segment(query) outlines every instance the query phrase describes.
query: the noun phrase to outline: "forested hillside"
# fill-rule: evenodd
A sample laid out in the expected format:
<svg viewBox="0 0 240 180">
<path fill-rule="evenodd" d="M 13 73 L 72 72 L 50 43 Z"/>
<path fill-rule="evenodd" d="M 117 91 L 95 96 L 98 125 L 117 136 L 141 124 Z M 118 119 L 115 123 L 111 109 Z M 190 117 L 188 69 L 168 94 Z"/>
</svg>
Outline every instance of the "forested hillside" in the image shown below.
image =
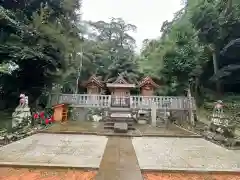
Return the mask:
<svg viewBox="0 0 240 180">
<path fill-rule="evenodd" d="M 160 39 L 145 40 L 140 55 L 135 53 L 135 40 L 128 32 L 134 32 L 137 28 L 134 24 L 129 24 L 120 18 L 112 18 L 107 22 L 102 21 L 94 22 L 86 22 L 81 19 L 81 2 L 77 0 L 31 0 L 27 1 L 1 0 L 0 5 L 0 56 L 0 73 L 1 109 L 15 107 L 20 92 L 24 92 L 30 96 L 30 103 L 34 103 L 41 95 L 53 92 L 73 93 L 82 91 L 78 88 L 78 84 L 86 80 L 90 75 L 95 74 L 105 80 L 112 80 L 121 74 L 130 81 L 137 82 L 143 75 L 149 75 L 165 85 L 157 94 L 172 95 L 184 94 L 186 88 L 190 86 L 194 96 L 200 99 L 209 98 L 205 96 L 215 94 L 222 97 L 226 92 L 240 92 L 238 85 L 240 67 L 238 61 L 240 56 L 238 47 L 240 34 L 240 2 L 236 0 L 191 0 L 185 1 L 185 7 L 176 13 L 172 21 L 165 21 L 159 31 Z"/>
<path fill-rule="evenodd" d="M 160 77 L 165 82 L 166 86 L 165 93 L 171 95 L 182 94 L 189 85 L 191 85 L 191 89 L 195 97 L 202 100 L 210 95 L 215 95 L 220 99 L 229 92 L 240 93 L 239 84 L 239 43 L 237 39 L 240 37 L 240 1 L 234 0 L 225 0 L 221 1 L 215 0 L 199 0 L 193 1 L 189 0 L 184 2 L 186 6 L 176 13 L 172 21 L 165 21 L 161 28 L 162 35 L 159 39 L 151 40 L 145 40 L 140 59 L 141 70 L 144 74 L 148 73 L 152 76 Z"/>
</svg>

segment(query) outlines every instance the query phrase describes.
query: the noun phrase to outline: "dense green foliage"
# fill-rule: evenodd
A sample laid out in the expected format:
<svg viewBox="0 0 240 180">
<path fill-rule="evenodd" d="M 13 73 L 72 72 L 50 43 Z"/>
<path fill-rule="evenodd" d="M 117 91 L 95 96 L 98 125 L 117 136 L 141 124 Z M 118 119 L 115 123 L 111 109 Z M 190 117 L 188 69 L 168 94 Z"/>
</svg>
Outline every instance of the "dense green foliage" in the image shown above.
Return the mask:
<svg viewBox="0 0 240 180">
<path fill-rule="evenodd" d="M 134 31 L 136 27 L 118 18 L 113 18 L 108 22 L 82 22 L 80 12 L 81 3 L 77 0 L 38 0 L 22 1 L 2 0 L 0 3 L 0 42 L 0 54 L 1 58 L 0 63 L 0 86 L 2 99 L 1 104 L 1 108 L 11 107 L 15 107 L 19 93 L 24 92 L 30 97 L 30 103 L 34 103 L 41 95 L 54 91 L 55 92 L 74 93 L 78 91 L 79 85 L 91 75 L 96 74 L 101 76 L 106 80 L 114 78 L 121 73 L 125 76 L 133 79 L 137 77 L 138 70 L 134 55 L 135 41 L 127 32 Z"/>
<path fill-rule="evenodd" d="M 135 44 L 135 40 L 128 33 L 136 30 L 136 26 L 131 24 L 127 24 L 123 19 L 119 18 L 112 18 L 109 23 L 101 21 L 97 22 L 90 22 L 90 25 L 94 28 L 95 32 L 95 40 L 99 45 L 103 44 L 105 47 L 105 56 L 100 59 L 96 62 L 98 66 L 97 71 L 103 77 L 105 81 L 110 81 L 116 78 L 120 73 L 126 78 L 133 81 L 136 81 L 138 74 L 137 64 L 135 61 L 135 56 L 134 52 Z"/>
<path fill-rule="evenodd" d="M 112 81 L 120 74 L 132 82 L 137 82 L 142 75 L 149 75 L 166 85 L 158 93 L 165 95 L 183 95 L 186 89 L 190 87 L 195 97 L 205 97 L 209 92 L 240 91 L 238 87 L 239 82 L 239 68 L 238 57 L 240 56 L 238 48 L 240 33 L 240 0 L 186 0 L 184 8 L 177 12 L 173 20 L 164 22 L 161 29 L 162 36 L 158 39 L 144 41 L 141 54 L 136 56 L 135 50 L 135 40 L 128 33 L 136 30 L 136 26 L 129 24 L 120 18 L 111 18 L 108 23 L 103 21 L 93 22 L 84 22 L 80 17 L 81 3 L 77 0 L 33 0 L 25 1 L 4 0 L 0 2 L 0 57 L 0 81 L 1 107 L 15 107 L 17 98 L 20 92 L 26 92 L 30 98 L 32 104 L 43 94 L 55 91 L 56 92 L 73 93 L 81 91 L 78 86 L 93 74 L 100 76 L 106 81 Z"/>
<path fill-rule="evenodd" d="M 6 63 L 10 66 L 15 66 L 14 70 L 9 74 L 1 75 L 2 92 L 3 97 L 7 98 L 16 97 L 21 92 L 26 92 L 32 97 L 37 97 L 44 91 L 42 90 L 51 88 L 53 82 L 61 78 L 59 72 L 67 73 L 73 64 L 71 57 L 80 41 L 79 34 L 79 30 L 76 25 L 78 18 L 78 14 L 74 11 L 80 7 L 79 1 L 75 0 L 67 1 L 40 1 L 36 0 L 26 1 L 8 1 L 2 0 L 0 8 L 0 15 L 1 39 L 0 52 L 1 58 L 0 63 Z"/>
<path fill-rule="evenodd" d="M 230 42 L 240 37 L 240 2 L 236 0 L 226 0 L 222 1 L 214 0 L 199 0 L 193 1 L 189 0 L 185 2 L 185 7 L 175 14 L 174 19 L 170 22 L 167 21 L 163 23 L 161 30 L 162 34 L 161 38 L 154 40 L 146 40 L 141 53 L 141 71 L 160 78 L 166 83 L 167 87 L 165 93 L 170 94 L 182 94 L 189 84 L 190 83 L 195 96 L 202 96 L 208 94 L 204 90 L 205 88 L 224 92 L 224 89 L 220 89 L 221 87 L 225 87 L 227 91 L 240 91 L 237 88 L 238 82 L 237 78 L 239 73 L 239 67 L 237 49 L 237 43 L 232 42 L 231 47 L 224 47 Z M 215 89 L 214 83 L 221 84 Z M 231 50 L 234 46 L 235 50 Z M 149 70 L 153 68 L 153 72 Z"/>
</svg>

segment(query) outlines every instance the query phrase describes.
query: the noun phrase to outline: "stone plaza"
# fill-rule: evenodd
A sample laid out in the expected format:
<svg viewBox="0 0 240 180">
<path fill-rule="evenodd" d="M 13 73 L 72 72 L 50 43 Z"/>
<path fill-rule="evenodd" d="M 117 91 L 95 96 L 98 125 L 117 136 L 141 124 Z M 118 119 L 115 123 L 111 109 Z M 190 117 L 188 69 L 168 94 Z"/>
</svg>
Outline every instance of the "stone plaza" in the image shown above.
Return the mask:
<svg viewBox="0 0 240 180">
<path fill-rule="evenodd" d="M 34 165 L 38 165 L 42 166 L 49 165 L 62 167 L 75 167 L 94 168 L 98 168 L 102 158 L 105 148 L 107 142 L 107 138 L 103 136 L 79 135 L 72 135 L 50 134 L 36 134 L 16 142 L 10 144 L 0 148 L 0 164 L 4 164 Z"/>
<path fill-rule="evenodd" d="M 222 147 L 205 140 L 201 138 L 186 138 L 164 137 L 137 137 L 133 138 L 132 142 L 136 153 L 140 168 L 147 170 L 182 170 L 205 171 L 240 171 L 240 152 L 238 151 L 228 150 Z"/>
<path fill-rule="evenodd" d="M 240 172 L 240 152 L 238 151 L 228 150 L 216 145 L 201 138 L 188 138 L 166 137 L 136 137 L 128 139 L 132 142 L 140 169 L 145 170 L 187 170 L 210 171 L 231 171 Z M 99 168 L 108 141 L 108 137 L 104 136 L 59 134 L 48 134 L 40 133 L 2 147 L 0 149 L 0 164 L 4 165 L 35 165 L 44 166 L 67 167 L 90 168 Z M 120 150 L 124 150 L 124 144 L 122 144 Z M 117 137 L 120 139 L 124 137 Z"/>
</svg>

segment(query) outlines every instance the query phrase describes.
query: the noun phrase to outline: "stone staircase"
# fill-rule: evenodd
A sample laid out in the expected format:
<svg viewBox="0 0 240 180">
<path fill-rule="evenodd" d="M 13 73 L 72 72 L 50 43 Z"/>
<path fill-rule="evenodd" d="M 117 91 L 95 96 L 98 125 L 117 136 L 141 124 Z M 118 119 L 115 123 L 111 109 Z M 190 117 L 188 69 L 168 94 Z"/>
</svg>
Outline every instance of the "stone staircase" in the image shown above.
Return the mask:
<svg viewBox="0 0 240 180">
<path fill-rule="evenodd" d="M 116 132 L 125 133 L 129 131 L 127 130 L 135 130 L 134 126 L 133 128 L 135 122 L 131 114 L 131 109 L 129 108 L 110 108 L 108 111 L 108 115 L 105 119 L 104 124 L 104 129 L 111 129 L 115 131 Z"/>
</svg>

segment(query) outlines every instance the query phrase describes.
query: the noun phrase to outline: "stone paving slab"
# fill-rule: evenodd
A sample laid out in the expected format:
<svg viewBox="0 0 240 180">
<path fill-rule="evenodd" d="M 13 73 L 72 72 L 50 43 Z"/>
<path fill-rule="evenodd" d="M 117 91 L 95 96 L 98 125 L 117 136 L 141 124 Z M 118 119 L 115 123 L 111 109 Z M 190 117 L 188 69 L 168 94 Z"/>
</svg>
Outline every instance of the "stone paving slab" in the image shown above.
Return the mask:
<svg viewBox="0 0 240 180">
<path fill-rule="evenodd" d="M 99 171 L 96 177 L 96 180 L 143 180 L 142 177 L 136 157 L 136 155 L 130 138 L 116 137 L 110 137 L 106 146 L 106 149 L 104 153 L 103 159 L 100 166 Z"/>
<path fill-rule="evenodd" d="M 200 138 L 172 138 L 170 137 L 166 138 L 157 137 L 159 138 L 149 137 L 135 137 L 132 141 L 138 160 L 141 169 L 150 170 L 175 170 L 210 171 L 240 171 L 240 155 L 239 151 L 228 150 L 222 147 L 216 145 L 210 142 Z"/>
<path fill-rule="evenodd" d="M 89 167 L 94 168 L 98 168 L 100 164 L 105 148 L 108 138 L 103 136 L 83 135 L 52 134 L 44 134 L 36 134 L 21 140 L 2 147 L 0 149 L 0 164 L 13 163 L 19 164 L 23 163 L 24 164 L 28 163 L 34 165 L 42 165 L 49 164 L 55 166 L 59 165 L 69 167 L 81 167 L 85 168 Z"/>
</svg>

